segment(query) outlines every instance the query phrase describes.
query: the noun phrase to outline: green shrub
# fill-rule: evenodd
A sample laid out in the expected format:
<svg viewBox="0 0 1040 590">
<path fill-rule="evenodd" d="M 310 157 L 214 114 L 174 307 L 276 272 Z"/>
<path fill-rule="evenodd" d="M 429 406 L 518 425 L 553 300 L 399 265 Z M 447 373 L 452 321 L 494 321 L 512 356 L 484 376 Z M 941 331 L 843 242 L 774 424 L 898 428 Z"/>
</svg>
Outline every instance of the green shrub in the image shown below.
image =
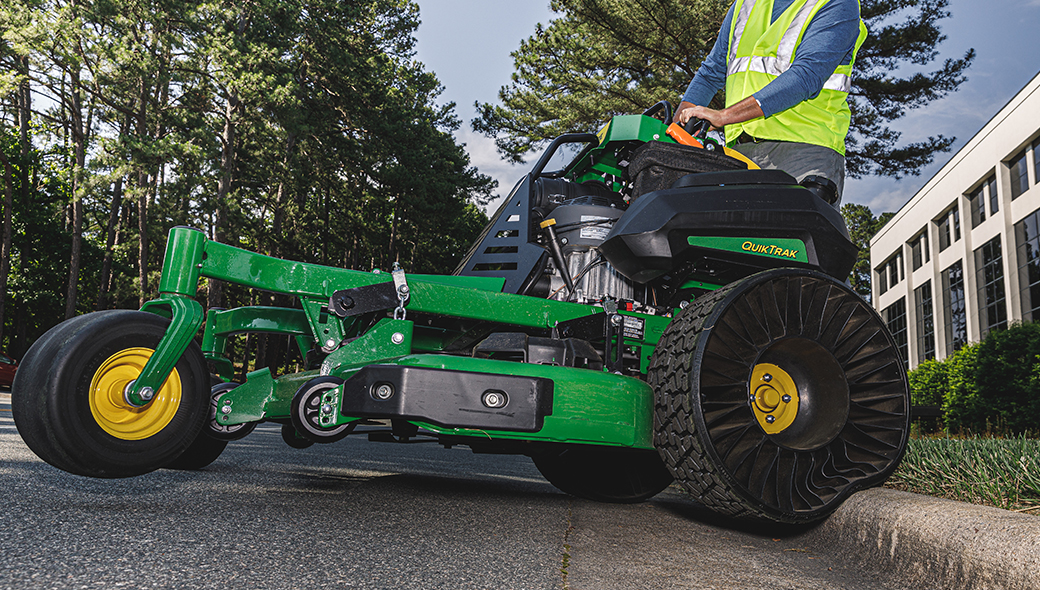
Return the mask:
<svg viewBox="0 0 1040 590">
<path fill-rule="evenodd" d="M 949 385 L 944 398 L 942 406 L 947 429 L 951 432 L 962 432 L 967 431 L 979 433 L 987 432 L 986 417 L 979 414 L 979 402 L 976 382 L 978 343 L 973 343 L 965 346 L 944 361 Z"/>
<path fill-rule="evenodd" d="M 1037 430 L 1037 418 L 1040 414 L 1040 392 L 1038 388 L 1037 358 L 1040 354 L 1040 323 L 1015 323 L 1006 330 L 992 332 L 979 344 L 976 372 L 977 398 L 977 411 L 999 430 L 1017 434 Z"/>
<path fill-rule="evenodd" d="M 911 395 L 911 401 L 912 405 L 931 406 L 942 406 L 944 396 L 949 388 L 949 384 L 946 364 L 930 359 L 921 363 L 908 375 Z"/>
<path fill-rule="evenodd" d="M 912 404 L 928 406 L 941 405 L 946 431 L 953 433 L 1025 434 L 1038 432 L 1040 412 L 1040 323 L 1014 323 L 1006 330 L 990 332 L 982 342 L 967 345 L 943 361 L 924 361 L 909 374 Z"/>
</svg>

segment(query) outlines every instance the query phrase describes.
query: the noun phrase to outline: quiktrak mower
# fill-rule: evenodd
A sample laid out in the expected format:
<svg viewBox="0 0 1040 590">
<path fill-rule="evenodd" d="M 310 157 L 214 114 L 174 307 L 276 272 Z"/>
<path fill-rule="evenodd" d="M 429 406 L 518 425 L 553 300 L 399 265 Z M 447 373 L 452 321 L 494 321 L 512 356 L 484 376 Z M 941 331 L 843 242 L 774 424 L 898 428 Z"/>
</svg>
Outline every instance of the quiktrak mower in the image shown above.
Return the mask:
<svg viewBox="0 0 1040 590">
<path fill-rule="evenodd" d="M 138 310 L 110 310 L 75 317 L 50 330 L 26 353 L 13 387 L 12 407 L 18 430 L 29 447 L 49 464 L 74 474 L 104 478 L 136 476 L 160 468 L 202 468 L 216 459 L 228 442 L 245 436 L 260 422 L 278 422 L 290 448 L 335 442 L 351 435 L 398 443 L 429 440 L 478 452 L 528 455 L 547 480 L 565 493 L 602 502 L 637 502 L 650 498 L 675 481 L 706 507 L 724 515 L 799 524 L 826 516 L 854 491 L 882 483 L 896 467 L 906 447 L 910 415 L 907 377 L 895 342 L 877 313 L 844 282 L 857 258 L 828 181 L 811 177 L 799 183 L 782 171 L 762 170 L 699 133 L 667 125 L 672 107 L 663 102 L 641 115 L 617 116 L 597 134 L 567 134 L 554 140 L 531 171 L 516 185 L 452 276 L 349 270 L 275 259 L 210 240 L 199 230 L 180 226 L 170 231 L 158 296 Z M 236 384 L 226 351 L 229 338 L 248 332 L 292 336 L 309 370 L 278 376 L 262 368 Z M 195 297 L 202 277 L 295 297 L 296 307 L 246 307 L 204 310 Z M 545 170 L 556 151 L 576 154 L 562 170 Z"/>
</svg>

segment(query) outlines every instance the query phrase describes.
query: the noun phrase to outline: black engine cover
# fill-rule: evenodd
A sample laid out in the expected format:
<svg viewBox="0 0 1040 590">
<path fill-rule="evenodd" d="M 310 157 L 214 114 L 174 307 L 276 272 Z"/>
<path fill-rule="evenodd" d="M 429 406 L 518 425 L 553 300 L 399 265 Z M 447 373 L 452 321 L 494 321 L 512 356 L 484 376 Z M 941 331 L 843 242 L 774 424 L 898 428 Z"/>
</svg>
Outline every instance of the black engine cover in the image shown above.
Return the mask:
<svg viewBox="0 0 1040 590">
<path fill-rule="evenodd" d="M 858 248 L 852 243 L 840 213 L 785 173 L 777 171 L 726 171 L 690 175 L 679 180 L 673 188 L 651 192 L 637 198 L 599 247 L 603 255 L 618 271 L 635 282 L 644 283 L 677 271 L 711 277 L 721 285 L 765 269 L 780 267 L 814 268 L 844 282 L 855 263 Z M 745 253 L 693 246 L 687 241 L 690 236 L 710 236 L 756 238 L 796 238 L 805 243 L 808 264 Z"/>
</svg>

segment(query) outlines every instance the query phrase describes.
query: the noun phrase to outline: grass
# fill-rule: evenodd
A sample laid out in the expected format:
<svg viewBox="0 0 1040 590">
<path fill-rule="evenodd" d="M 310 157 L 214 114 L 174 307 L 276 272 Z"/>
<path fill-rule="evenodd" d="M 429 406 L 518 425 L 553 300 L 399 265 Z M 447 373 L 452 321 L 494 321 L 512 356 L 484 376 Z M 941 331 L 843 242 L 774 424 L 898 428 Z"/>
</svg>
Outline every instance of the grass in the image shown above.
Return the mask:
<svg viewBox="0 0 1040 590">
<path fill-rule="evenodd" d="M 891 488 L 1031 514 L 1040 515 L 1040 440 L 1023 437 L 1014 438 L 953 438 L 947 437 L 910 439 L 905 459 L 886 485 Z"/>
</svg>

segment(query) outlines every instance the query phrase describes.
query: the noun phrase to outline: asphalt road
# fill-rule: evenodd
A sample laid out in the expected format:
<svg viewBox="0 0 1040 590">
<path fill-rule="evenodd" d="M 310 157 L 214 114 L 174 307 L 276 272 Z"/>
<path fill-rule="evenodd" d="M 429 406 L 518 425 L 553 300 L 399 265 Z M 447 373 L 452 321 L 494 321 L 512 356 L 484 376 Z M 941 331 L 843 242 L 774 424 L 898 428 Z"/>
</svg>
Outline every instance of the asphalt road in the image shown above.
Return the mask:
<svg viewBox="0 0 1040 590">
<path fill-rule="evenodd" d="M 69 475 L 41 462 L 20 441 L 4 394 L 0 404 L 0 588 L 46 588 L 441 589 L 572 589 L 577 590 L 646 589 L 822 589 L 897 588 L 875 574 L 846 566 L 839 546 L 826 555 L 801 547 L 799 537 L 766 530 L 740 530 L 725 522 L 721 526 L 672 488 L 641 505 L 607 505 L 572 499 L 545 482 L 527 457 L 476 455 L 462 448 L 447 450 L 433 444 L 398 445 L 351 439 L 298 451 L 285 446 L 275 426 L 262 425 L 246 439 L 231 444 L 215 463 L 200 473 L 165 470 L 128 480 L 96 480 Z"/>
</svg>

